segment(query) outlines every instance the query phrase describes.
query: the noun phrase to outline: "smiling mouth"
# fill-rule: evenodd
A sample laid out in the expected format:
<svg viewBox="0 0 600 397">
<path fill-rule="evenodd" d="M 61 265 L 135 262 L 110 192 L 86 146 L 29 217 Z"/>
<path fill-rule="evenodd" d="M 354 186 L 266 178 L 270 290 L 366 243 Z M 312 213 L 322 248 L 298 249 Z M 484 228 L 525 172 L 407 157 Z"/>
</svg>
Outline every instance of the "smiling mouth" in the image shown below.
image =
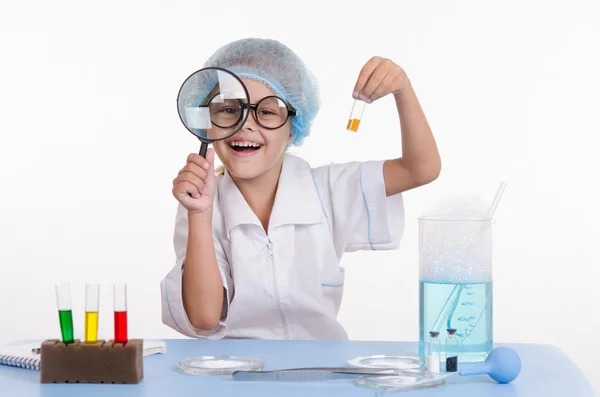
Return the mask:
<svg viewBox="0 0 600 397">
<path fill-rule="evenodd" d="M 229 146 L 235 151 L 241 153 L 247 153 L 256 151 L 262 147 L 263 145 L 254 142 L 244 141 L 231 141 L 230 143 L 229 141 Z"/>
</svg>

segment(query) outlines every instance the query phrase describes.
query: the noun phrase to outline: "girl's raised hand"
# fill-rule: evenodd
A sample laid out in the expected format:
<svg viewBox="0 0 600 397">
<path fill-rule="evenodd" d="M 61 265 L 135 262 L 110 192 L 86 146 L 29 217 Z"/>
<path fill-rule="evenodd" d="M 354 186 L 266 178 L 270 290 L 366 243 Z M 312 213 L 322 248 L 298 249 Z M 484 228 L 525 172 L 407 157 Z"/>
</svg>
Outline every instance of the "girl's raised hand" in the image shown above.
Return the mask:
<svg viewBox="0 0 600 397">
<path fill-rule="evenodd" d="M 390 93 L 395 95 L 401 93 L 408 81 L 408 77 L 402 68 L 389 59 L 376 56 L 368 61 L 363 67 L 360 73 L 354 88 L 353 97 L 364 101 L 370 103 Z"/>
</svg>

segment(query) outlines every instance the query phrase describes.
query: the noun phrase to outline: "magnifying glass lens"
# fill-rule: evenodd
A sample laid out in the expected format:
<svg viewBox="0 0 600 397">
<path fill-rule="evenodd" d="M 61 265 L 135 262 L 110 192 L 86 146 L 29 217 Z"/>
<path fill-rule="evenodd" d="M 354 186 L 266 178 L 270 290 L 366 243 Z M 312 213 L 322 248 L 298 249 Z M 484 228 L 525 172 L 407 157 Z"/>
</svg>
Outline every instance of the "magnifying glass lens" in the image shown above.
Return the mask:
<svg viewBox="0 0 600 397">
<path fill-rule="evenodd" d="M 242 104 L 249 103 L 249 96 L 246 88 L 239 77 L 224 69 L 211 67 L 198 70 L 187 78 L 180 89 L 177 100 L 179 116 L 182 122 L 189 131 L 200 139 L 202 143 L 200 154 L 204 156 L 208 143 L 229 138 L 240 130 L 247 118 L 249 112 L 243 111 Z"/>
</svg>

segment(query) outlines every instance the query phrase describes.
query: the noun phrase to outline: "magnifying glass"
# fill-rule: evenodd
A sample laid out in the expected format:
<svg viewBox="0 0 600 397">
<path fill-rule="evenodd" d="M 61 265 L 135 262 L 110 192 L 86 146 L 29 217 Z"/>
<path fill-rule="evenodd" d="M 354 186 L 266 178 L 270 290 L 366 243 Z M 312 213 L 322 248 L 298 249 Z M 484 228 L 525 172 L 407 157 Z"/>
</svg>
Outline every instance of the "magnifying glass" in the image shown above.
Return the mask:
<svg viewBox="0 0 600 397">
<path fill-rule="evenodd" d="M 177 98 L 177 105 L 179 116 L 185 127 L 201 141 L 200 155 L 205 158 L 208 145 L 213 142 L 226 139 L 236 134 L 242 127 L 246 121 L 249 113 L 243 106 L 250 103 L 248 90 L 239 77 L 226 69 L 215 67 L 208 67 L 199 70 L 190 75 L 181 86 Z"/>
</svg>

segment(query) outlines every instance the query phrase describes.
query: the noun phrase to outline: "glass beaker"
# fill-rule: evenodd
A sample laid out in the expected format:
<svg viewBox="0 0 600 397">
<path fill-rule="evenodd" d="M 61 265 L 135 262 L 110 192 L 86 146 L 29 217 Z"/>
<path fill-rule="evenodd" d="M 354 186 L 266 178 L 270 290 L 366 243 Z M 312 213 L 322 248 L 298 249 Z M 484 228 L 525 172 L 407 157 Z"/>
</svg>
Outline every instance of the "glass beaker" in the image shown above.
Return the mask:
<svg viewBox="0 0 600 397">
<path fill-rule="evenodd" d="M 439 217 L 419 217 L 419 318 L 419 353 L 425 360 L 427 337 L 431 331 L 442 332 L 449 328 L 457 329 L 456 334 L 459 340 L 459 362 L 479 362 L 484 360 L 492 349 L 493 341 L 493 320 L 492 267 L 491 220 L 484 217 L 470 219 L 439 216 Z"/>
</svg>

